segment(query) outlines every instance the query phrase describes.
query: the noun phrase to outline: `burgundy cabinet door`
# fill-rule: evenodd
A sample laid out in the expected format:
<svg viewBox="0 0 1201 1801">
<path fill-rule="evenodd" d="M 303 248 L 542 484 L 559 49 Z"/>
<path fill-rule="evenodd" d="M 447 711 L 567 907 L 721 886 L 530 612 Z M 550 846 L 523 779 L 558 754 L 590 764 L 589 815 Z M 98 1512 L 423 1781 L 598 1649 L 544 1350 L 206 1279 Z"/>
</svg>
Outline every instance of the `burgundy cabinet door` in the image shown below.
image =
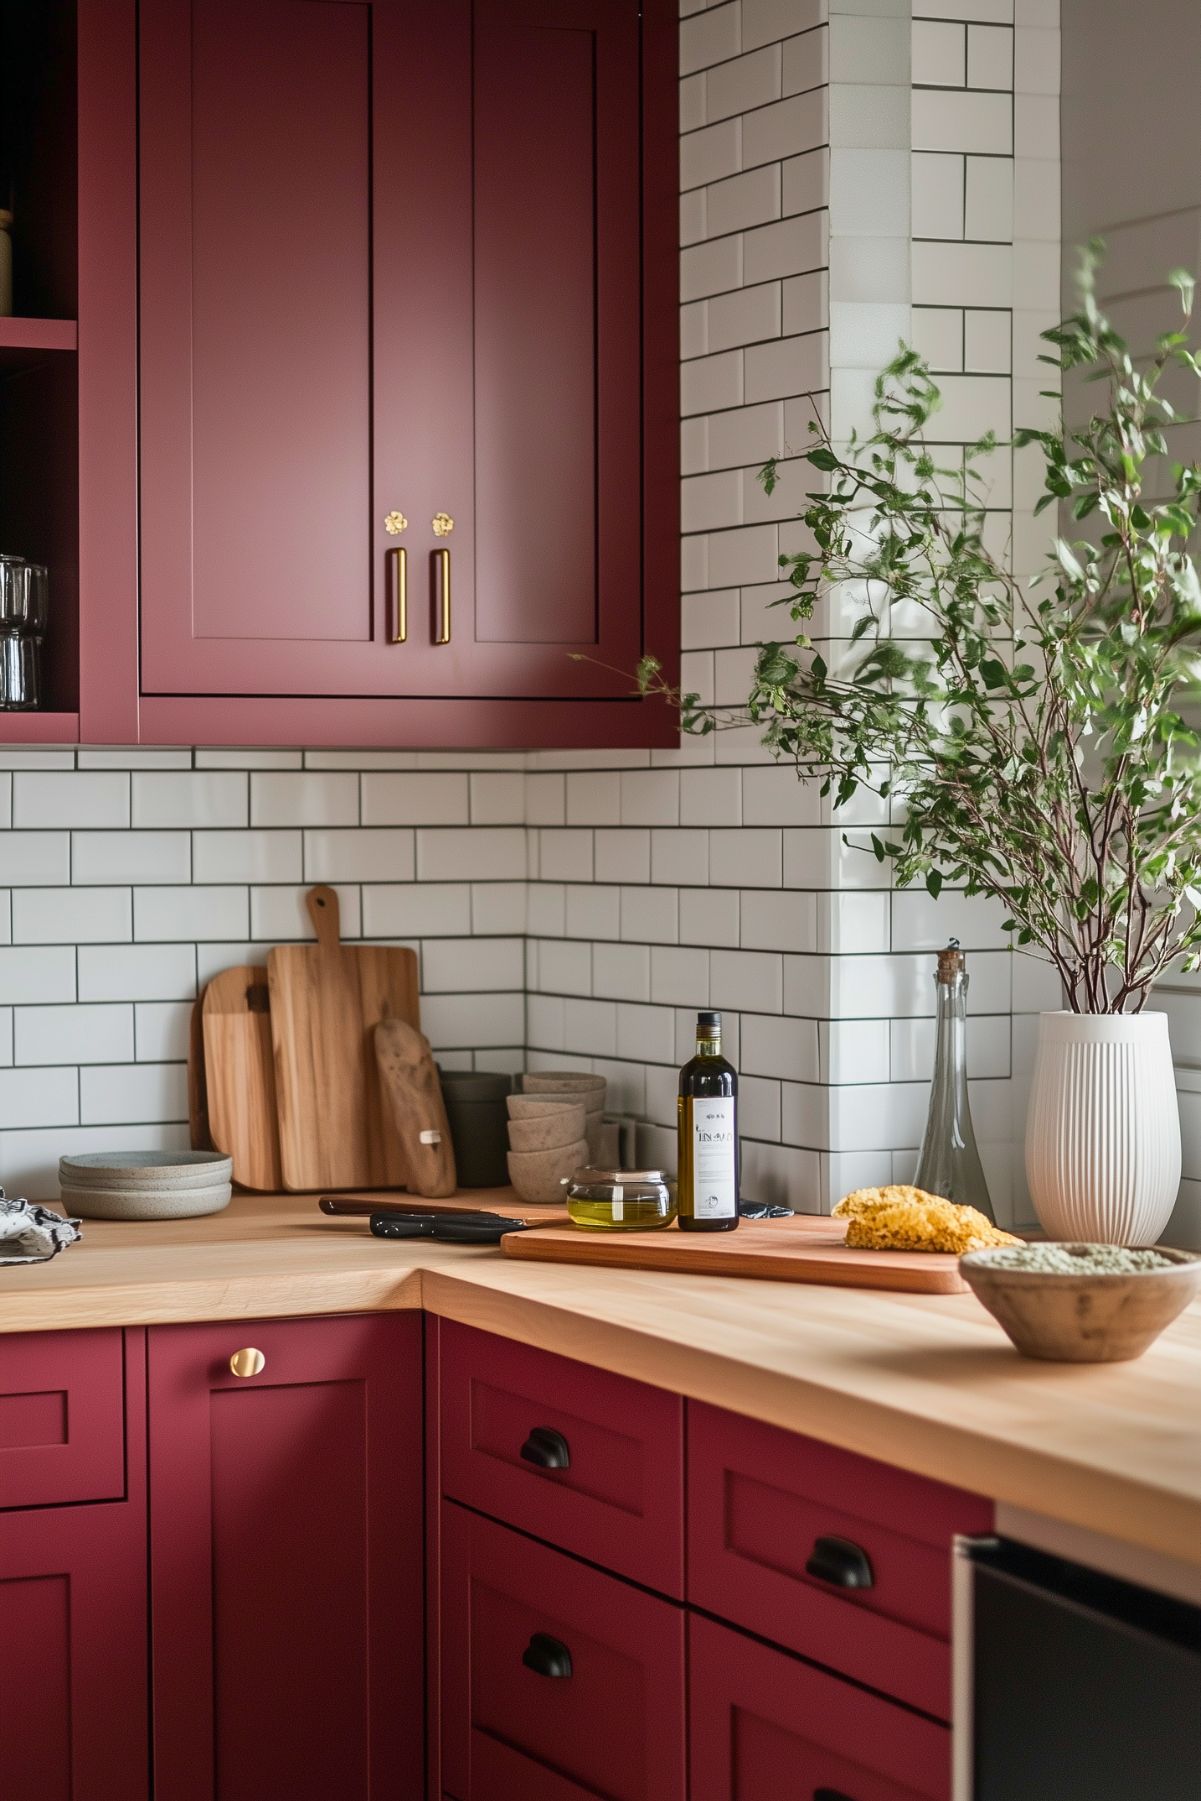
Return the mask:
<svg viewBox="0 0 1201 1801">
<path fill-rule="evenodd" d="M 761 1643 L 695 1614 L 689 1619 L 691 1801 L 776 1801 L 793 1796 L 799 1801 L 948 1801 L 950 1790 L 950 1734 L 945 1728 Z"/>
<path fill-rule="evenodd" d="M 151 1331 L 149 1363 L 152 1644 L 156 1801 L 332 1801 L 416 1801 L 422 1786 L 422 1626 L 421 1341 L 417 1314 L 302 1321 L 167 1327 Z M 266 1358 L 261 1372 L 239 1379 L 230 1369 L 231 1354 L 249 1346 Z"/>
<path fill-rule="evenodd" d="M 382 691 L 389 672 L 372 517 L 371 414 L 372 106 L 382 61 L 395 60 L 397 0 L 143 0 L 139 31 L 140 225 L 141 651 L 143 692 L 150 694 L 317 694 Z"/>
<path fill-rule="evenodd" d="M 660 191 L 675 165 L 675 73 L 666 60 L 667 0 L 439 0 L 144 0 L 140 15 L 141 688 L 144 696 L 379 697 L 618 701 L 630 712 L 629 676 L 646 642 L 671 664 L 678 631 L 674 210 Z M 649 740 L 664 738 L 663 708 L 645 708 Z"/>
<path fill-rule="evenodd" d="M 0 1705 L 0 1793 L 6 1801 L 141 1801 L 148 1793 L 146 1566 L 144 1501 L 17 1511 L 0 1515 L 0 1642 L 5 1648 L 7 1673 Z"/>
<path fill-rule="evenodd" d="M 397 179 L 376 281 L 376 516 L 396 507 L 406 515 L 410 595 L 409 642 L 394 654 L 398 683 L 444 694 L 552 697 L 622 695 L 630 681 L 569 655 L 578 651 L 631 672 L 642 650 L 642 323 L 641 319 L 640 0 L 443 0 L 436 8 L 413 0 L 411 41 L 397 75 L 399 102 L 382 122 L 378 145 Z M 441 618 L 441 563 L 449 559 L 452 587 L 448 620 Z M 453 530 L 439 539 L 430 523 L 440 513 L 454 519 Z M 443 625 L 450 641 L 429 647 Z"/>
<path fill-rule="evenodd" d="M 441 1772 L 443 1792 L 463 1801 L 685 1801 L 684 1613 L 681 1608 L 447 1501 L 442 1508 L 441 1575 Z"/>
</svg>

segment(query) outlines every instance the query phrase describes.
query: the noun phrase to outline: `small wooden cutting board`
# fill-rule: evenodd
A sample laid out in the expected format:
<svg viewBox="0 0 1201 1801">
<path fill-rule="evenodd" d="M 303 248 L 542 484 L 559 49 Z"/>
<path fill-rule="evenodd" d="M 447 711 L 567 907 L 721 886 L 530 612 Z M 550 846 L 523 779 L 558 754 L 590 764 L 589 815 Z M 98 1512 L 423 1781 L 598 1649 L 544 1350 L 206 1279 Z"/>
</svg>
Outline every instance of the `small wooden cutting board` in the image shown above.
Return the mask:
<svg viewBox="0 0 1201 1801">
<path fill-rule="evenodd" d="M 268 1192 L 280 1189 L 282 1181 L 274 1067 L 266 967 L 240 966 L 219 973 L 207 984 L 202 1003 L 203 1060 L 206 1082 L 208 1128 L 215 1147 L 233 1159 L 233 1179 L 243 1187 Z"/>
<path fill-rule="evenodd" d="M 268 952 L 268 971 L 283 1185 L 286 1189 L 403 1187 L 408 1180 L 400 1140 L 384 1108 L 378 1080 L 372 1034 L 381 1019 L 398 1018 L 419 1027 L 417 955 L 405 946 L 345 945 L 341 943 L 338 897 L 332 888 L 322 885 L 309 890 L 307 905 L 317 933 L 317 944 L 281 946 Z"/>
<path fill-rule="evenodd" d="M 704 1275 L 737 1276 L 931 1294 L 968 1293 L 954 1254 L 849 1250 L 844 1245 L 846 1222 L 822 1216 L 797 1214 L 787 1219 L 742 1222 L 735 1231 L 709 1234 L 683 1232 L 674 1226 L 646 1232 L 599 1231 L 575 1227 L 549 1227 L 534 1233 L 507 1234 L 501 1241 L 503 1252 L 510 1257 Z"/>
</svg>

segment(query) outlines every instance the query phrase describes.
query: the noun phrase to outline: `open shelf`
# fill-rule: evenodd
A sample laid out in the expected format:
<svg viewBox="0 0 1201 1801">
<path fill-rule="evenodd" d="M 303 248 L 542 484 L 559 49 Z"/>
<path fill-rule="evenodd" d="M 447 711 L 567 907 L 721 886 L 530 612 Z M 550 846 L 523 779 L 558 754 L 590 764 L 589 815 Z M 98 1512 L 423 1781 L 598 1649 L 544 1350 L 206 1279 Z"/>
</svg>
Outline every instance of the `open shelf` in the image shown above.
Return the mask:
<svg viewBox="0 0 1201 1801">
<path fill-rule="evenodd" d="M 0 317 L 0 377 L 35 366 L 49 355 L 75 352 L 77 348 L 77 326 L 75 320 L 14 317 Z"/>
<path fill-rule="evenodd" d="M 44 710 L 20 711 L 0 711 L 0 745 L 63 745 L 72 746 L 79 741 L 79 713 Z"/>
</svg>

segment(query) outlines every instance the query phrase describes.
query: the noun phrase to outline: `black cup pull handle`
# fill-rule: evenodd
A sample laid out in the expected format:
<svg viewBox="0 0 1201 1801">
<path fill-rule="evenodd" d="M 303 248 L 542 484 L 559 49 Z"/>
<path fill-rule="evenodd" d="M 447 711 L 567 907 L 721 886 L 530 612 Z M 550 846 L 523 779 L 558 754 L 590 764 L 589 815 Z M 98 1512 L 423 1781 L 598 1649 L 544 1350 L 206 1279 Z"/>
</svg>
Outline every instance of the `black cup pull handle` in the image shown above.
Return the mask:
<svg viewBox="0 0 1201 1801">
<path fill-rule="evenodd" d="M 522 1657 L 523 1665 L 538 1675 L 553 1679 L 569 1679 L 573 1673 L 573 1663 L 571 1653 L 567 1646 L 548 1634 L 536 1632 L 531 1637 Z"/>
<path fill-rule="evenodd" d="M 538 1426 L 531 1430 L 520 1451 L 521 1458 L 536 1467 L 548 1470 L 564 1470 L 570 1467 L 571 1460 L 568 1442 L 562 1434 L 550 1427 Z"/>
<path fill-rule="evenodd" d="M 836 1536 L 819 1536 L 805 1565 L 806 1573 L 818 1580 L 846 1589 L 870 1589 L 874 1584 L 874 1575 L 870 1559 L 865 1551 L 853 1542 Z M 815 1801 L 836 1801 L 835 1791 L 821 1791 Z"/>
<path fill-rule="evenodd" d="M 851 1801 L 851 1798 L 841 1792 L 828 1787 L 821 1787 L 813 1791 L 813 1801 Z"/>
</svg>

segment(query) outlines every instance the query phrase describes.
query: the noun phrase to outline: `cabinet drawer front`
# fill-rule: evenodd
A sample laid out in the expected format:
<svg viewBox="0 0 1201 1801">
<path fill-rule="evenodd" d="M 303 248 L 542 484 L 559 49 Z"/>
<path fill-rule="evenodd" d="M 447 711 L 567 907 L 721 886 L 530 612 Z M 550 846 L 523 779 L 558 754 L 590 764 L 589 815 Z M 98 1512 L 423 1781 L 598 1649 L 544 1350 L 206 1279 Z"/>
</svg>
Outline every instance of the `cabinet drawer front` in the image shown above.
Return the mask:
<svg viewBox="0 0 1201 1801">
<path fill-rule="evenodd" d="M 939 1717 L 949 1717 L 949 1660 L 951 1539 L 956 1532 L 977 1533 L 992 1530 L 992 1507 L 980 1498 L 696 1402 L 689 1405 L 689 1600 Z"/>
<path fill-rule="evenodd" d="M 120 1498 L 125 1492 L 123 1347 L 120 1329 L 11 1335 L 0 1339 L 0 1508 L 12 1508 Z"/>
<path fill-rule="evenodd" d="M 442 1611 L 442 1754 L 444 1786 L 463 1801 L 576 1801 L 603 1795 L 607 1801 L 682 1801 L 684 1793 L 684 1621 L 683 1610 L 448 1502 L 443 1504 Z"/>
<path fill-rule="evenodd" d="M 664 1593 L 683 1594 L 683 1401 L 679 1398 L 629 1379 L 445 1321 L 440 1328 L 442 1404 L 442 1492 Z"/>
<path fill-rule="evenodd" d="M 776 1801 L 782 1796 L 829 1801 L 946 1801 L 950 1792 L 950 1734 L 945 1729 L 795 1659 L 703 1618 L 690 1616 L 689 1629 L 692 1801 Z"/>
</svg>

